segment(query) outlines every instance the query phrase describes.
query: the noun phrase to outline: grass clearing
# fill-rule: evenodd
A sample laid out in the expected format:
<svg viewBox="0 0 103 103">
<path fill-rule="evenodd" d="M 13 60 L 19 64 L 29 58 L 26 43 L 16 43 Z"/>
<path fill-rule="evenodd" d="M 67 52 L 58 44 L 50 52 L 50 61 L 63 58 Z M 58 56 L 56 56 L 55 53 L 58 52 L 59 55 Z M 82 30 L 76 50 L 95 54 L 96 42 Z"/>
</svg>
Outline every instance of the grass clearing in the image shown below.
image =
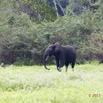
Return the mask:
<svg viewBox="0 0 103 103">
<path fill-rule="evenodd" d="M 77 65 L 75 66 L 75 70 L 73 73 L 70 66 L 67 73 L 65 72 L 65 68 L 66 67 L 62 68 L 62 72 L 58 72 L 55 68 L 57 67 L 55 66 L 49 66 L 50 70 L 51 71 L 45 70 L 43 66 L 8 66 L 5 68 L 1 68 L 0 66 L 0 103 L 103 103 L 103 65 L 91 64 L 87 64 L 83 65 Z"/>
</svg>

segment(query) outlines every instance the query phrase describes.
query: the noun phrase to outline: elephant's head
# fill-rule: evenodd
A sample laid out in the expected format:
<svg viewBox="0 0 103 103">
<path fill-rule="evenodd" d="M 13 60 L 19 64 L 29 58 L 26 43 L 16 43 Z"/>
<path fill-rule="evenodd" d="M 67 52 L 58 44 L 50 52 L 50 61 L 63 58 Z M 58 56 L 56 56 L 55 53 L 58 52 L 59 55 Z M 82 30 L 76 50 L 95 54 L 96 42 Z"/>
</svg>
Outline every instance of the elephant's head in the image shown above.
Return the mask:
<svg viewBox="0 0 103 103">
<path fill-rule="evenodd" d="M 46 67 L 46 62 L 50 56 L 54 55 L 55 57 L 55 54 L 59 52 L 60 51 L 60 47 L 61 47 L 60 43 L 57 42 L 53 44 L 46 48 L 46 49 L 43 56 L 43 63 L 46 69 L 51 70 Z"/>
</svg>

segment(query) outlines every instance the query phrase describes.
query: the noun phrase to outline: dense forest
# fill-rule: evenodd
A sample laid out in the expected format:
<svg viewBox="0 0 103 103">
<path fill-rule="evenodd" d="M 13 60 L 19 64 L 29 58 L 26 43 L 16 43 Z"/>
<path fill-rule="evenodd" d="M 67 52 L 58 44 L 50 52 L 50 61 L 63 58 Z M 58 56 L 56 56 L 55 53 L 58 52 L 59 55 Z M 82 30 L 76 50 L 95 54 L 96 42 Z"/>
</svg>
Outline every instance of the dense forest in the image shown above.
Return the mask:
<svg viewBox="0 0 103 103">
<path fill-rule="evenodd" d="M 0 3 L 0 63 L 10 64 L 23 65 L 27 65 L 42 64 L 42 56 L 45 49 L 48 45 L 58 41 L 59 42 L 64 45 L 68 45 L 67 44 L 71 45 L 75 47 L 77 52 L 77 62 L 80 63 L 84 63 L 87 61 L 98 60 L 99 62 L 103 62 L 103 1 L 101 0 L 1 0 Z"/>
</svg>

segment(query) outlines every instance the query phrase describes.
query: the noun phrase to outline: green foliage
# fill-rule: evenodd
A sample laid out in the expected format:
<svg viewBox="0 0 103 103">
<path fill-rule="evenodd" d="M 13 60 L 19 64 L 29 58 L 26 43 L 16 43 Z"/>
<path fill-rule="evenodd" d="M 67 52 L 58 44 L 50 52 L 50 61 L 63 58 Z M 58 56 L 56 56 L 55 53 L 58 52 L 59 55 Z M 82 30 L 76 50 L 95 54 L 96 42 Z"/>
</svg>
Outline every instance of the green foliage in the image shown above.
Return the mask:
<svg viewBox="0 0 103 103">
<path fill-rule="evenodd" d="M 46 2 L 46 0 L 20 0 L 22 1 L 18 0 L 20 1 L 15 0 L 11 1 L 12 0 L 8 0 L 8 3 L 5 5 L 8 6 L 8 10 L 9 8 L 12 12 L 13 9 L 13 12 L 20 14 L 22 14 L 22 12 L 25 13 L 27 13 L 32 21 L 39 22 L 46 20 L 49 21 L 54 21 L 56 18 L 56 11 L 53 7 L 49 6 Z"/>
<path fill-rule="evenodd" d="M 72 72 L 71 67 L 67 73 L 64 72 L 64 69 L 66 68 L 62 68 L 62 72 L 60 74 L 55 68 L 57 67 L 53 66 L 50 66 L 51 70 L 49 71 L 45 70 L 44 67 L 40 66 L 20 66 L 22 67 L 17 66 L 13 66 L 13 65 L 5 67 L 5 69 L 0 67 L 0 94 L 1 94 L 0 98 L 0 102 L 3 103 L 18 103 L 16 102 L 23 103 L 38 103 L 36 102 L 43 103 L 69 103 L 67 102 L 74 103 L 95 103 L 99 102 L 102 103 L 103 99 L 102 97 L 103 91 L 103 74 L 102 76 L 103 70 L 103 65 L 91 64 L 87 64 L 83 65 L 77 65 L 75 69 L 75 72 Z"/>
<path fill-rule="evenodd" d="M 25 65 L 26 66 L 34 65 L 34 61 L 29 59 L 25 59 L 24 57 L 24 59 L 18 58 L 18 60 L 16 60 L 15 64 L 14 62 L 14 65 L 21 66 Z"/>
<path fill-rule="evenodd" d="M 45 49 L 48 45 L 53 43 L 54 42 L 58 41 L 62 44 L 66 45 L 67 44 L 73 45 L 76 49 L 77 53 L 77 61 L 81 63 L 83 63 L 88 60 L 98 59 L 99 60 L 103 60 L 102 56 L 103 46 L 102 48 L 103 42 L 103 36 L 102 38 L 103 30 L 103 8 L 102 1 L 99 8 L 95 10 L 86 10 L 82 13 L 78 15 L 72 14 L 68 14 L 63 17 L 59 17 L 53 22 L 48 22 L 51 17 L 54 20 L 55 17 L 54 14 L 51 16 L 49 16 L 49 13 L 53 13 L 48 11 L 52 9 L 47 5 L 46 5 L 44 1 L 33 1 L 36 2 L 32 5 L 34 9 L 36 7 L 36 3 L 40 2 L 39 7 L 39 8 L 43 10 L 42 12 L 47 12 L 47 15 L 42 13 L 44 18 L 42 19 L 45 19 L 41 22 L 32 22 L 32 21 L 27 14 L 23 13 L 21 13 L 21 15 L 16 14 L 12 12 L 3 10 L 4 11 L 0 11 L 0 63 L 2 62 L 7 63 L 11 63 L 9 64 L 23 60 L 24 62 L 24 59 L 28 61 L 28 59 L 30 60 L 34 60 L 34 64 L 38 64 L 42 63 L 42 56 Z M 25 1 L 24 4 L 28 2 L 29 1 Z M 21 1 L 22 5 L 23 1 Z M 41 7 L 45 7 L 44 9 Z M 21 62 L 24 64 L 26 63 Z M 82 2 L 81 5 L 83 4 Z"/>
</svg>

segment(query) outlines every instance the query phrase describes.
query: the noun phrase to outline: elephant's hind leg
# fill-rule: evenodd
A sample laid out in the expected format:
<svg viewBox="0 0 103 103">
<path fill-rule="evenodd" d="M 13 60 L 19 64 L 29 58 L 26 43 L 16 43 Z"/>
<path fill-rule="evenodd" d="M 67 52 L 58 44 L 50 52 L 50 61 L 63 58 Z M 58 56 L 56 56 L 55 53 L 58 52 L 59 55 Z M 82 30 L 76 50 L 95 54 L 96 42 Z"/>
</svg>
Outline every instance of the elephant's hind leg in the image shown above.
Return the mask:
<svg viewBox="0 0 103 103">
<path fill-rule="evenodd" d="M 65 63 L 66 69 L 65 73 L 66 72 L 68 71 L 68 69 L 69 63 Z"/>
<path fill-rule="evenodd" d="M 74 62 L 70 65 L 72 65 L 72 71 L 74 71 L 75 62 Z"/>
<path fill-rule="evenodd" d="M 68 68 L 68 66 L 66 66 L 66 71 L 64 72 L 67 72 Z"/>
</svg>

